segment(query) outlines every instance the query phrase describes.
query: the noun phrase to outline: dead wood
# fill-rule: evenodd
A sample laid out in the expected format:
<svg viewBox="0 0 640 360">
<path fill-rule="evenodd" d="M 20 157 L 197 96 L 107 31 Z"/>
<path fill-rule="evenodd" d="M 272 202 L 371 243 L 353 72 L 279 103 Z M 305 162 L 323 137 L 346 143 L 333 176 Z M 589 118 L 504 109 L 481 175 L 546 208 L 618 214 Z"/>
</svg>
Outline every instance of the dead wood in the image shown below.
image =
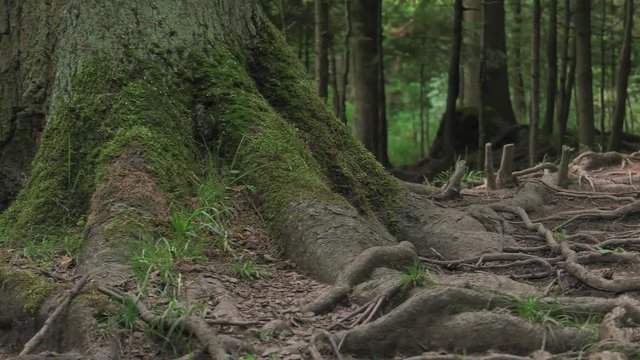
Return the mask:
<svg viewBox="0 0 640 360">
<path fill-rule="evenodd" d="M 456 164 L 454 172 L 442 192 L 434 197 L 434 199 L 439 200 L 449 200 L 458 196 L 459 196 L 461 188 L 461 182 L 466 170 L 466 162 L 463 160 L 459 160 Z"/>
<path fill-rule="evenodd" d="M 508 144 L 503 147 L 500 167 L 498 171 L 496 182 L 497 188 L 505 188 L 511 186 L 513 183 L 513 158 L 514 144 Z"/>
<path fill-rule="evenodd" d="M 557 182 L 557 186 L 561 188 L 566 189 L 568 184 L 568 179 L 569 165 L 570 159 L 574 152 L 574 149 L 565 145 L 562 146 L 562 151 Z"/>
<path fill-rule="evenodd" d="M 485 146 L 484 164 L 484 168 L 486 180 L 486 185 L 487 189 L 492 190 L 496 190 L 496 179 L 493 165 L 492 144 L 490 143 L 486 143 Z"/>
<path fill-rule="evenodd" d="M 553 268 L 549 262 L 545 259 L 540 257 L 527 254 L 515 253 L 497 253 L 493 254 L 488 254 L 476 257 L 448 261 L 436 260 L 425 258 L 420 258 L 421 261 L 439 265 L 448 268 L 455 268 L 462 264 L 471 264 L 475 267 L 479 267 L 482 264 L 490 262 L 503 261 L 512 261 L 512 264 L 502 265 L 503 266 L 514 266 L 523 265 L 523 263 L 514 263 L 517 261 L 524 260 L 528 263 L 535 263 L 548 270 L 552 270 Z"/>
<path fill-rule="evenodd" d="M 175 328 L 183 330 L 184 332 L 193 334 L 201 343 L 207 351 L 212 360 L 226 360 L 227 358 L 225 349 L 220 342 L 216 338 L 215 331 L 209 327 L 204 319 L 191 315 L 187 317 L 172 318 L 168 317 L 160 317 L 151 312 L 142 302 L 129 295 L 120 293 L 110 288 L 99 286 L 99 291 L 117 301 L 122 302 L 128 301 L 134 304 L 137 312 L 144 321 L 149 324 L 161 325 L 166 328 Z"/>
<path fill-rule="evenodd" d="M 23 349 L 18 356 L 24 356 L 29 354 L 43 341 L 50 331 L 53 323 L 67 310 L 72 300 L 79 294 L 82 289 L 90 280 L 90 276 L 86 275 L 82 277 L 70 291 L 65 299 L 47 319 L 40 330 L 24 345 Z"/>
</svg>

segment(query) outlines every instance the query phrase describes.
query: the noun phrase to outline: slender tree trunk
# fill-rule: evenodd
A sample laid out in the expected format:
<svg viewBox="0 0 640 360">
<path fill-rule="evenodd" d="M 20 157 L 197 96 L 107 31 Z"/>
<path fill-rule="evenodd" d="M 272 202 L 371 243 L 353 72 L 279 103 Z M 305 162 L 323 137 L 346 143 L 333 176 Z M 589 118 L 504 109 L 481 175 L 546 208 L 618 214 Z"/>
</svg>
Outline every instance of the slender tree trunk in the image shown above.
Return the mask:
<svg viewBox="0 0 640 360">
<path fill-rule="evenodd" d="M 540 85 L 540 37 L 541 15 L 541 9 L 540 0 L 534 0 L 533 5 L 532 45 L 531 56 L 532 56 L 531 75 L 532 80 L 531 87 L 531 100 L 530 104 L 531 108 L 531 112 L 529 126 L 529 163 L 532 167 L 536 161 L 536 143 L 539 119 L 539 107 Z"/>
<path fill-rule="evenodd" d="M 424 103 L 425 93 L 425 81 L 424 77 L 425 67 L 424 63 L 420 63 L 420 75 L 419 104 L 419 108 L 420 130 L 419 140 L 420 152 L 420 161 L 426 157 L 425 148 L 425 132 L 426 128 L 425 121 L 424 115 L 425 109 Z"/>
<path fill-rule="evenodd" d="M 611 130 L 611 134 L 608 149 L 611 151 L 619 151 L 621 147 L 622 141 L 624 118 L 627 95 L 627 89 L 630 71 L 633 21 L 634 5 L 633 0 L 625 0 L 625 20 L 623 40 L 623 44 L 620 59 L 618 78 L 616 89 L 616 105 Z"/>
<path fill-rule="evenodd" d="M 330 62 L 330 84 L 333 90 L 332 93 L 332 102 L 335 116 L 339 119 L 340 113 L 340 89 L 338 84 L 337 67 L 336 59 L 334 51 L 331 51 Z"/>
<path fill-rule="evenodd" d="M 345 125 L 347 124 L 346 105 L 346 101 L 348 86 L 349 74 L 351 62 L 351 37 L 352 31 L 351 8 L 351 0 L 344 0 L 345 14 L 345 25 L 346 29 L 344 38 L 343 51 L 343 63 L 342 70 L 343 68 L 340 87 L 341 88 L 339 102 L 339 118 Z"/>
<path fill-rule="evenodd" d="M 478 87 L 480 96 L 480 102 L 478 110 L 478 136 L 477 165 L 478 169 L 482 168 L 483 161 L 484 147 L 486 136 L 485 132 L 486 114 L 486 92 L 485 92 L 487 85 L 486 75 L 487 63 L 487 40 L 486 38 L 488 34 L 487 27 L 488 29 L 488 22 L 486 18 L 487 7 L 483 4 L 481 8 L 482 19 L 482 28 L 480 40 L 480 69 L 477 87 Z"/>
<path fill-rule="evenodd" d="M 464 26 L 463 43 L 465 54 L 477 54 L 480 49 L 480 38 L 482 30 L 482 16 L 481 14 L 482 0 L 464 0 L 463 3 L 464 10 L 463 15 Z M 480 93 L 478 84 L 480 75 L 480 63 L 477 56 L 465 56 L 462 83 L 462 106 L 468 107 L 479 108 L 480 104 Z"/>
<path fill-rule="evenodd" d="M 329 25 L 329 16 L 330 0 L 315 0 L 315 49 L 316 53 L 315 64 L 315 76 L 318 94 L 326 103 L 328 96 L 329 72 L 329 65 L 328 52 L 330 40 Z"/>
<path fill-rule="evenodd" d="M 600 94 L 600 132 L 601 148 L 604 152 L 606 142 L 605 131 L 605 120 L 607 109 L 605 102 L 606 73 L 605 52 L 606 52 L 605 43 L 606 18 L 607 2 L 606 0 L 602 0 L 601 16 L 602 18 L 600 32 L 600 84 L 599 88 Z"/>
<path fill-rule="evenodd" d="M 483 88 L 485 101 L 484 105 L 497 113 L 501 120 L 506 123 L 515 124 L 516 120 L 514 115 L 510 97 L 507 69 L 505 22 L 504 0 L 494 0 L 490 1 L 483 1 L 483 35 L 487 52 L 485 55 L 492 57 L 486 61 L 485 68 L 484 81 L 490 85 Z M 482 149 L 484 144 L 479 144 Z"/>
<path fill-rule="evenodd" d="M 374 153 L 377 159 L 386 167 L 390 167 L 391 165 L 388 158 L 388 133 L 386 109 L 385 74 L 384 76 L 384 57 L 382 19 L 382 12 L 383 0 L 378 0 L 378 7 L 376 31 L 377 31 L 378 74 L 378 111 L 377 134 L 376 150 Z"/>
<path fill-rule="evenodd" d="M 593 83 L 591 53 L 591 5 L 590 0 L 578 0 L 577 3 L 575 19 L 576 33 L 576 80 L 578 109 L 579 139 L 580 145 L 595 151 L 594 126 L 593 93 L 592 87 Z"/>
<path fill-rule="evenodd" d="M 547 63 L 548 67 L 547 80 L 546 104 L 543 131 L 544 134 L 549 135 L 553 134 L 553 127 L 557 87 L 557 71 L 558 73 L 557 64 L 557 0 L 549 0 L 549 33 L 547 53 Z"/>
<path fill-rule="evenodd" d="M 560 75 L 557 118 L 559 146 L 563 145 L 570 105 L 571 91 L 572 84 L 569 83 L 569 78 L 567 73 L 570 65 L 575 72 L 575 43 L 571 41 L 571 0 L 564 0 L 564 6 L 563 19 L 564 23 L 563 42 L 563 51 L 561 59 Z"/>
<path fill-rule="evenodd" d="M 284 0 L 279 0 L 280 19 L 281 25 L 281 31 L 286 41 L 287 37 L 285 11 Z"/>
<path fill-rule="evenodd" d="M 521 46 L 522 40 L 522 0 L 513 0 L 514 23 L 513 32 L 513 57 L 514 61 L 513 70 L 513 78 L 514 82 L 513 86 L 514 92 L 514 108 L 518 122 L 523 122 L 527 115 L 524 81 L 522 74 L 523 69 L 522 64 Z"/>
<path fill-rule="evenodd" d="M 446 112 L 444 119 L 444 129 L 443 133 L 444 149 L 444 154 L 446 159 L 452 161 L 454 156 L 453 141 L 453 122 L 455 118 L 456 105 L 459 92 L 460 76 L 459 72 L 460 66 L 460 58 L 462 43 L 462 22 L 463 8 L 462 0 L 455 0 L 454 7 L 454 37 L 450 63 L 449 65 L 448 84 Z"/>
<path fill-rule="evenodd" d="M 380 45 L 380 28 L 381 0 L 370 1 L 366 0 L 353 0 L 351 9 L 353 32 L 352 42 L 354 61 L 354 82 L 356 99 L 355 104 L 355 128 L 357 137 L 364 145 L 383 165 L 388 166 L 388 161 L 386 150 L 386 137 L 384 133 L 386 129 L 384 115 L 382 65 L 382 55 Z"/>
</svg>

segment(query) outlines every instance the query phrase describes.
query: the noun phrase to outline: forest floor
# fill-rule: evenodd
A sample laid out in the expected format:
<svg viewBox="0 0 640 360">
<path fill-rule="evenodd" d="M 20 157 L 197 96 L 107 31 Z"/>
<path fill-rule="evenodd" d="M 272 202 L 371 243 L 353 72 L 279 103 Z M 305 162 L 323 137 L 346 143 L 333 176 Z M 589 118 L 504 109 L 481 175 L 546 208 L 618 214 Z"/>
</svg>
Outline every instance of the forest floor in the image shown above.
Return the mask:
<svg viewBox="0 0 640 360">
<path fill-rule="evenodd" d="M 343 321 L 355 311 L 361 309 L 361 305 L 345 302 L 324 316 L 303 311 L 303 306 L 329 287 L 304 275 L 289 261 L 278 255 L 274 241 L 268 237 L 268 229 L 247 193 L 239 190 L 232 196 L 232 204 L 236 210 L 230 222 L 229 235 L 233 245 L 224 251 L 213 244 L 207 251 L 209 260 L 202 262 L 184 262 L 177 265 L 180 276 L 177 282 L 180 304 L 184 307 L 196 311 L 213 325 L 226 348 L 234 354 L 234 359 L 318 359 L 351 358 L 338 352 L 322 334 L 338 329 L 349 328 L 356 317 Z M 640 278 L 639 250 L 640 242 L 640 213 L 630 213 L 619 216 L 596 216 L 636 200 L 640 184 L 640 164 L 629 162 L 623 166 L 604 166 L 579 175 L 567 191 L 557 192 L 540 208 L 528 214 L 534 223 L 539 222 L 552 231 L 557 242 L 571 241 L 579 256 L 590 257 L 593 261 L 583 260 L 589 272 L 605 279 Z M 493 287 L 522 299 L 523 309 L 518 309 L 518 313 L 534 323 L 573 321 L 554 317 L 553 310 L 535 303 L 543 297 L 581 297 L 614 298 L 623 294 L 593 289 L 564 270 L 563 261 L 546 246 L 544 236 L 527 228 L 520 218 L 511 214 L 504 214 L 518 245 L 504 253 L 527 253 L 531 258 L 542 259 L 552 267 L 540 267 L 540 262 L 522 260 L 486 261 L 482 258 L 472 261 L 454 262 L 435 253 L 421 260 L 433 283 L 467 287 L 481 287 L 487 282 L 495 282 Z M 174 359 L 189 353 L 197 359 L 201 351 L 196 343 L 193 347 L 181 345 L 175 335 L 159 334 L 139 320 L 129 329 L 111 329 L 111 335 L 119 340 L 122 359 Z M 482 187 L 463 190 L 457 199 L 441 202 L 441 206 L 462 210 L 474 204 L 492 204 L 513 196 L 518 188 L 489 191 Z M 152 309 L 165 309 L 171 305 L 160 291 L 160 280 L 150 274 L 145 304 Z M 72 259 L 62 257 L 48 270 L 61 278 L 74 277 Z M 602 316 L 592 315 L 569 326 L 599 327 Z M 464 351 L 458 354 L 448 354 L 450 359 L 468 359 Z M 382 309 L 371 313 L 369 321 L 385 315 Z M 594 191 L 594 189 L 619 189 L 628 195 L 612 192 Z M 640 291 L 624 292 L 632 298 L 640 300 Z M 12 358 L 9 354 L 0 347 L 0 358 Z M 577 349 L 573 358 L 581 358 L 583 349 Z M 433 352 L 420 357 L 427 360 L 438 354 Z M 503 336 L 512 336 L 506 328 Z M 539 178 L 542 172 L 529 178 Z M 398 354 L 394 359 L 404 359 Z"/>
</svg>

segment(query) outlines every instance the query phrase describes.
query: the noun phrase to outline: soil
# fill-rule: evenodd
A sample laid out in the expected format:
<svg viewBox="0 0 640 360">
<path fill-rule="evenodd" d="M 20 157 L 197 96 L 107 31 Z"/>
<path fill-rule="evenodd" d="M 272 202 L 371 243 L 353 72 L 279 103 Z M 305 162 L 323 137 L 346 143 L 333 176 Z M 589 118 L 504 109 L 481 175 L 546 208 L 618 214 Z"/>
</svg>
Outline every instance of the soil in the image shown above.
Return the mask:
<svg viewBox="0 0 640 360">
<path fill-rule="evenodd" d="M 279 256 L 277 242 L 268 236 L 268 229 L 247 192 L 240 190 L 234 192 L 232 203 L 236 211 L 231 221 L 232 249 L 224 251 L 213 243 L 207 250 L 210 259 L 205 262 L 179 264 L 182 305 L 199 303 L 198 313 L 208 320 L 225 320 L 234 323 L 213 326 L 221 340 L 236 359 L 286 359 L 324 358 L 357 359 L 343 354 L 338 355 L 325 336 L 317 336 L 328 332 L 338 337 L 350 325 L 335 325 L 362 306 L 356 299 L 342 301 L 332 311 L 318 315 L 305 310 L 305 305 L 330 289 L 329 285 L 323 284 L 300 272 L 293 263 Z M 545 244 L 544 236 L 527 228 L 521 218 L 512 214 L 500 212 L 509 225 L 511 234 L 517 243 L 513 248 L 530 248 L 525 253 L 547 260 L 553 267 L 550 272 L 536 263 L 518 264 L 511 260 L 489 262 L 482 259 L 455 265 L 445 263 L 454 259 L 443 259 L 435 255 L 422 259 L 434 283 L 471 288 L 490 288 L 526 298 L 532 296 L 616 298 L 623 295 L 640 301 L 639 291 L 610 292 L 594 289 L 564 270 L 561 262 Z M 555 234 L 557 242 L 569 241 L 576 246 L 578 256 L 606 257 L 611 254 L 637 256 L 640 242 L 599 248 L 593 243 L 622 239 L 637 239 L 640 235 L 640 214 L 632 213 L 613 219 L 590 217 L 572 219 L 571 211 L 596 209 L 609 210 L 635 200 L 638 169 L 632 168 L 635 164 L 630 161 L 625 169 L 599 168 L 577 174 L 595 184 L 612 184 L 615 173 L 627 180 L 626 188 L 615 188 L 628 194 L 632 199 L 598 198 L 591 189 L 585 189 L 583 182 L 575 183 L 568 194 L 552 196 L 543 206 L 527 213 L 535 224 L 539 218 L 547 229 L 556 229 Z M 199 359 L 197 341 L 185 344 L 177 338 L 161 339 L 140 321 L 132 330 L 115 330 L 110 334 L 118 339 L 121 359 L 172 359 L 191 352 Z M 512 197 L 518 188 L 504 189 L 489 192 L 483 187 L 463 190 L 460 199 L 439 202 L 440 206 L 463 210 L 475 205 L 490 205 Z M 583 261 L 589 273 L 607 279 L 640 277 L 640 261 L 625 261 L 621 258 L 608 261 Z M 49 276 L 65 279 L 74 279 L 75 260 L 62 256 L 48 271 Z M 252 260 L 257 266 L 258 277 L 254 279 L 241 279 L 233 272 L 236 259 Z M 162 309 L 168 307 L 165 298 L 153 294 L 158 282 L 151 278 L 146 305 L 150 308 Z M 457 358 L 452 354 L 425 353 L 422 358 Z M 384 315 L 389 309 L 383 306 L 372 315 L 372 320 Z M 0 359 L 12 358 L 7 349 L 0 347 Z M 509 329 L 503 329 L 503 337 L 512 336 Z M 574 353 L 563 358 L 577 358 L 583 355 Z M 382 358 L 404 359 L 400 354 Z M 617 185 L 623 183 L 623 179 L 614 178 Z M 598 249 L 595 254 L 585 246 Z"/>
</svg>

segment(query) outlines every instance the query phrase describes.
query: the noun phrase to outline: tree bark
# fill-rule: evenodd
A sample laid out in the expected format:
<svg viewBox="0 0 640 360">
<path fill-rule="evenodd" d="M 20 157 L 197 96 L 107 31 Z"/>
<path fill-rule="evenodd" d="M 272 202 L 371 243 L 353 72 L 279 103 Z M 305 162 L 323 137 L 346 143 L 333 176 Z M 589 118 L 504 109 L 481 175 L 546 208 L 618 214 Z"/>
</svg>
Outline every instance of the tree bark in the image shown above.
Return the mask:
<svg viewBox="0 0 640 360">
<path fill-rule="evenodd" d="M 340 84 L 339 113 L 340 113 L 339 118 L 345 125 L 347 124 L 346 105 L 346 100 L 348 88 L 348 84 L 351 61 L 351 35 L 352 31 L 351 10 L 351 0 L 344 0 L 345 15 L 344 13 L 346 31 L 345 31 L 343 47 L 343 64 L 342 68 L 343 70 Z"/>
<path fill-rule="evenodd" d="M 315 75 L 318 95 L 326 102 L 328 98 L 329 70 L 329 62 L 328 53 L 330 42 L 329 18 L 330 0 L 315 0 L 315 48 L 316 52 L 315 67 Z"/>
<path fill-rule="evenodd" d="M 575 52 L 575 42 L 571 40 L 571 4 L 570 0 L 565 0 L 564 5 L 564 13 L 563 17 L 564 21 L 563 46 L 563 55 L 561 61 L 560 93 L 558 99 L 558 109 L 557 116 L 559 145 L 563 145 L 564 141 L 571 102 L 571 97 L 574 81 L 575 83 L 575 69 L 576 65 Z"/>
<path fill-rule="evenodd" d="M 625 114 L 627 95 L 627 89 L 631 65 L 631 54 L 632 36 L 633 22 L 634 4 L 633 0 L 625 0 L 625 19 L 623 40 L 623 44 L 621 52 L 620 59 L 618 78 L 616 89 L 616 105 L 612 122 L 610 139 L 608 147 L 609 151 L 620 151 L 622 142 L 623 129 Z"/>
<path fill-rule="evenodd" d="M 382 55 L 380 45 L 381 25 L 379 21 L 381 14 L 381 0 L 370 1 L 364 0 L 353 0 L 351 11 L 353 27 L 352 45 L 354 61 L 354 72 L 353 77 L 355 92 L 355 127 L 357 137 L 370 152 L 385 166 L 389 165 L 386 147 L 386 120 L 384 116 L 384 93 L 382 65 Z"/>
<path fill-rule="evenodd" d="M 444 118 L 444 128 L 443 135 L 445 160 L 452 161 L 454 156 L 453 141 L 453 122 L 455 118 L 456 105 L 459 92 L 460 76 L 459 72 L 460 66 L 460 58 L 462 43 L 462 27 L 463 5 L 462 0 L 456 0 L 454 4 L 454 13 L 453 40 L 450 64 L 449 63 L 448 85 L 446 105 L 446 112 Z"/>
<path fill-rule="evenodd" d="M 513 0 L 514 23 L 513 32 L 513 57 L 514 61 L 513 70 L 513 78 L 514 82 L 513 86 L 514 92 L 514 108 L 518 122 L 523 122 L 527 115 L 527 109 L 525 93 L 525 87 L 522 75 L 523 68 L 522 63 L 521 47 L 522 39 L 522 0 Z"/>
<path fill-rule="evenodd" d="M 532 44 L 531 57 L 532 55 L 531 76 L 532 80 L 531 87 L 531 99 L 530 103 L 531 109 L 531 113 L 529 125 L 529 164 L 532 168 L 536 161 L 536 144 L 539 119 L 539 107 L 540 85 L 540 38 L 541 16 L 541 9 L 540 0 L 533 0 Z"/>
<path fill-rule="evenodd" d="M 553 132 L 553 127 L 557 90 L 558 86 L 557 75 L 558 70 L 557 65 L 557 0 L 551 0 L 549 3 L 549 29 L 547 46 L 547 79 L 546 104 L 544 120 L 543 133 L 550 136 Z"/>
<path fill-rule="evenodd" d="M 591 55 L 591 5 L 590 0 L 578 0 L 577 3 L 575 16 L 576 36 L 576 81 L 578 106 L 579 144 L 591 150 L 595 150 L 594 125 L 592 66 Z"/>
<path fill-rule="evenodd" d="M 480 40 L 482 28 L 482 16 L 481 12 L 482 4 L 482 0 L 463 0 L 463 6 L 464 10 L 463 13 L 464 30 L 463 37 L 463 52 L 469 55 L 464 57 L 463 72 L 464 74 L 461 85 L 462 91 L 462 106 L 475 108 L 479 108 L 480 104 L 480 90 L 478 85 L 480 81 L 480 62 L 477 56 L 473 56 L 479 53 L 480 49 Z"/>
<path fill-rule="evenodd" d="M 607 73 L 605 58 L 606 54 L 605 43 L 606 19 L 607 1 L 602 1 L 601 13 L 600 42 L 600 80 L 599 84 L 600 98 L 599 100 L 600 106 L 600 145 L 603 152 L 606 146 L 605 127 L 605 121 L 607 110 L 605 97 L 606 79 L 606 71 Z"/>
<path fill-rule="evenodd" d="M 490 85 L 483 88 L 486 94 L 482 94 L 486 100 L 484 106 L 485 106 L 495 111 L 503 122 L 514 125 L 516 121 L 511 102 L 509 90 L 507 67 L 504 0 L 497 0 L 495 1 L 484 1 L 483 4 L 484 11 L 483 16 L 483 35 L 487 52 L 487 56 L 491 58 L 486 60 L 484 79 L 485 83 Z"/>
</svg>

